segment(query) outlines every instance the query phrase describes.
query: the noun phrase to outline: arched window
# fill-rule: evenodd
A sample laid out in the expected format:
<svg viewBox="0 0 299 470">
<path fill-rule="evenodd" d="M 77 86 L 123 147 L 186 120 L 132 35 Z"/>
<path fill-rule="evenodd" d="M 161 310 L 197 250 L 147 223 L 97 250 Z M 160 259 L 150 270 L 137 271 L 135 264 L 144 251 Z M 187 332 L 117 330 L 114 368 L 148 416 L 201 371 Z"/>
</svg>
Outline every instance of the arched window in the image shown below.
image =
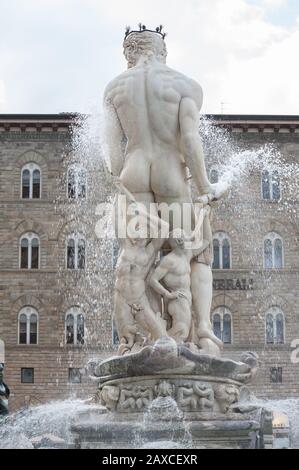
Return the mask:
<svg viewBox="0 0 299 470">
<path fill-rule="evenodd" d="M 222 328 L 221 315 L 220 315 L 216 313 L 213 316 L 213 330 L 215 335 L 220 339 L 222 338 Z"/>
<path fill-rule="evenodd" d="M 267 170 L 262 172 L 262 198 L 265 200 L 271 200 L 276 201 L 280 200 L 281 196 L 281 185 L 280 180 L 279 173 L 277 170 L 273 171 L 269 171 Z"/>
<path fill-rule="evenodd" d="M 39 269 L 39 245 L 40 247 L 39 237 L 33 233 L 29 233 L 22 236 L 20 240 L 20 269 Z"/>
<path fill-rule="evenodd" d="M 218 183 L 219 179 L 219 173 L 217 169 L 213 168 L 210 171 L 210 182 L 213 184 Z"/>
<path fill-rule="evenodd" d="M 264 240 L 264 269 L 270 269 L 274 268 L 279 269 L 283 268 L 284 261 L 283 258 L 283 245 L 282 238 L 276 233 L 272 232 L 267 235 Z"/>
<path fill-rule="evenodd" d="M 39 167 L 34 163 L 27 163 L 22 169 L 22 188 L 21 195 L 23 199 L 39 199 L 41 196 L 41 171 Z"/>
<path fill-rule="evenodd" d="M 27 306 L 22 309 L 19 314 L 19 336 L 18 343 L 21 345 L 34 345 L 38 344 L 38 313 L 33 307 Z"/>
<path fill-rule="evenodd" d="M 120 249 L 119 242 L 116 240 L 113 241 L 112 252 L 112 265 L 113 269 L 115 269 L 117 265 L 118 260 L 120 252 Z"/>
<path fill-rule="evenodd" d="M 67 269 L 85 269 L 86 255 L 86 243 L 83 235 L 79 234 L 73 234 L 68 237 L 67 243 Z"/>
<path fill-rule="evenodd" d="M 86 199 L 86 171 L 80 167 L 76 166 L 73 166 L 68 169 L 67 185 L 68 191 L 68 198 L 73 199 Z"/>
<path fill-rule="evenodd" d="M 85 323 L 84 316 L 79 308 L 74 307 L 68 311 L 66 315 L 65 324 L 65 328 L 66 344 L 79 345 L 83 345 L 85 341 L 84 337 L 85 335 Z"/>
<path fill-rule="evenodd" d="M 284 344 L 285 340 L 285 324 L 284 317 L 283 313 L 279 307 L 272 307 L 266 314 L 266 340 L 267 344 Z"/>
<path fill-rule="evenodd" d="M 213 269 L 231 269 L 231 245 L 230 240 L 227 234 L 223 232 L 217 232 L 213 237 L 213 251 L 214 255 L 213 264 Z"/>
<path fill-rule="evenodd" d="M 231 317 L 230 313 L 225 313 L 223 316 L 223 336 L 222 334 L 224 344 L 231 344 L 232 340 L 231 333 L 232 326 L 231 325 Z"/>
<path fill-rule="evenodd" d="M 224 344 L 232 344 L 232 315 L 230 311 L 225 307 L 218 307 L 214 312 L 212 317 L 213 321 L 213 329 L 214 333 L 219 339 L 223 341 Z"/>
<path fill-rule="evenodd" d="M 267 344 L 273 344 L 274 342 L 274 324 L 273 315 L 271 314 L 267 314 L 266 317 L 266 338 Z"/>
<path fill-rule="evenodd" d="M 120 342 L 118 334 L 116 324 L 114 319 L 112 322 L 112 339 L 113 345 L 117 346 L 121 343 Z"/>
</svg>

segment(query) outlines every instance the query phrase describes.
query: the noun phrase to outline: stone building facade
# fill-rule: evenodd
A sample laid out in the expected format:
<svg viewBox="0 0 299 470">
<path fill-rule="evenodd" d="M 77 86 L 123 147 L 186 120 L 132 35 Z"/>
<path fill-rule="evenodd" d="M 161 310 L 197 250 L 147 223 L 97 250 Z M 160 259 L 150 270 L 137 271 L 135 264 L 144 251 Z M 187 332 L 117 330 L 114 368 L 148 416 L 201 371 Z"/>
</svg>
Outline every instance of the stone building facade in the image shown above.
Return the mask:
<svg viewBox="0 0 299 470">
<path fill-rule="evenodd" d="M 95 356 L 104 358 L 116 351 L 111 314 L 111 297 L 113 282 L 113 244 L 98 239 L 95 229 L 99 205 L 105 198 L 105 173 L 95 144 L 75 151 L 73 141 L 75 116 L 63 113 L 58 115 L 0 115 L 0 339 L 5 342 L 5 379 L 12 391 L 11 410 L 69 396 L 91 397 L 96 387 L 83 373 L 82 367 Z M 274 144 L 285 160 L 285 175 L 277 178 L 275 166 L 269 170 L 253 168 L 233 191 L 229 199 L 216 209 L 213 223 L 214 239 L 214 294 L 212 312 L 215 332 L 224 339 L 224 355 L 238 359 L 243 351 L 257 351 L 261 361 L 261 368 L 253 388 L 258 397 L 299 397 L 298 365 L 294 359 L 294 342 L 299 336 L 298 283 L 299 277 L 298 226 L 298 187 L 294 177 L 299 157 L 299 116 L 239 116 L 213 115 L 214 129 L 224 129 L 230 141 L 235 142 L 241 159 L 251 158 L 246 149 L 259 153 L 262 146 L 261 158 L 267 151 L 267 145 Z M 216 154 L 219 148 L 211 146 L 206 156 L 211 178 L 216 180 L 219 167 Z M 232 166 L 238 165 L 238 159 L 232 161 Z"/>
<path fill-rule="evenodd" d="M 250 170 L 248 177 L 243 179 L 226 203 L 217 208 L 213 223 L 214 237 L 219 233 L 226 234 L 231 246 L 230 255 L 230 269 L 214 269 L 214 289 L 212 313 L 220 313 L 223 328 L 223 315 L 227 313 L 231 315 L 231 344 L 224 345 L 224 354 L 237 359 L 242 351 L 254 351 L 258 353 L 261 362 L 260 369 L 253 388 L 257 396 L 273 398 L 299 397 L 298 366 L 295 351 L 299 330 L 298 287 L 299 275 L 298 236 L 299 238 L 298 199 L 299 118 L 283 116 L 217 116 L 216 120 L 219 126 L 227 126 L 232 138 L 237 144 L 240 156 L 232 161 L 237 165 L 239 159 L 249 159 L 253 156 L 246 150 L 259 154 L 260 160 L 269 158 L 269 147 L 273 145 L 275 149 L 269 164 L 264 168 L 257 160 Z M 277 165 L 282 170 L 280 176 L 276 178 Z M 212 155 L 212 169 L 215 160 Z"/>
</svg>

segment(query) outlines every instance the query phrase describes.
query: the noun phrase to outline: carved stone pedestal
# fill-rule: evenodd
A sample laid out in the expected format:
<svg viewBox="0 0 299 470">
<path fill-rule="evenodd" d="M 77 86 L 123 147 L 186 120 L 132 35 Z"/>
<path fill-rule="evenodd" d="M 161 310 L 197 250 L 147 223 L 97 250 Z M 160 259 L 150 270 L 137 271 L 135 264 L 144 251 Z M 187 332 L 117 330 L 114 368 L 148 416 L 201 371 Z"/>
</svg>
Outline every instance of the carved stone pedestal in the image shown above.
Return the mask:
<svg viewBox="0 0 299 470">
<path fill-rule="evenodd" d="M 169 338 L 165 338 L 135 354 L 112 358 L 95 366 L 94 374 L 99 380 L 98 399 L 100 404 L 97 412 L 81 415 L 72 428 L 75 446 L 83 448 L 160 448 L 164 446 L 171 448 L 264 448 L 266 435 L 267 444 L 272 435 L 272 417 L 264 410 L 258 407 L 246 407 L 238 405 L 240 393 L 248 388 L 244 385 L 250 381 L 255 370 L 257 361 L 255 355 L 249 353 L 243 357 L 244 362 L 237 362 L 194 353 L 185 345 L 179 346 Z"/>
<path fill-rule="evenodd" d="M 198 449 L 202 448 L 211 449 L 215 448 L 255 449 L 272 448 L 272 415 L 260 407 L 245 413 L 238 413 L 230 412 L 225 415 L 218 413 L 184 413 L 182 419 L 178 420 L 175 413 L 174 419 L 164 420 L 162 412 L 160 420 L 156 415 L 153 421 L 139 413 L 115 413 L 99 408 L 98 413 L 93 410 L 90 415 L 81 415 L 72 427 L 73 447 L 85 449 L 134 449 L 139 448 L 158 449 L 163 448 Z"/>
</svg>

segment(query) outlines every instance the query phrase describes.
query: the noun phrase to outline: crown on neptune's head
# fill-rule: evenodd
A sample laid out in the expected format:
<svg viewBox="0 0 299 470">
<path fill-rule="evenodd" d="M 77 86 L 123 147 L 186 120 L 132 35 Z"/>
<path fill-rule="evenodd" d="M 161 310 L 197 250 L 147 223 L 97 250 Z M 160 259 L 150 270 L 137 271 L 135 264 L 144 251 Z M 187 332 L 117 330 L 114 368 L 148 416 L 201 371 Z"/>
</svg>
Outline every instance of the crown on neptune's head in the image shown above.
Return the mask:
<svg viewBox="0 0 299 470">
<path fill-rule="evenodd" d="M 163 25 L 158 26 L 155 30 L 148 29 L 146 26 L 141 23 L 139 23 L 139 30 L 132 30 L 130 26 L 127 26 L 126 29 L 125 34 L 125 38 L 126 40 L 128 36 L 133 33 L 138 33 L 149 32 L 159 34 L 164 40 L 167 34 L 163 30 Z"/>
</svg>

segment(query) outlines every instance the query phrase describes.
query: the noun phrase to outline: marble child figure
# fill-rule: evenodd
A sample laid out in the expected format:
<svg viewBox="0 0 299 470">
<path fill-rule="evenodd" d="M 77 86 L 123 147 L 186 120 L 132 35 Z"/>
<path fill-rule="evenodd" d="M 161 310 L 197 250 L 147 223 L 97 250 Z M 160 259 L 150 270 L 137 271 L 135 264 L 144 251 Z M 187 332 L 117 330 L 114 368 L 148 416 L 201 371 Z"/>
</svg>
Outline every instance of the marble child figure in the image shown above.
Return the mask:
<svg viewBox="0 0 299 470">
<path fill-rule="evenodd" d="M 154 312 L 147 297 L 146 286 L 146 279 L 158 253 L 164 243 L 166 238 L 147 239 L 136 236 L 130 236 L 129 232 L 126 238 L 120 240 L 120 253 L 116 268 L 116 277 L 114 307 L 114 318 L 120 340 L 119 354 L 130 351 L 134 345 L 136 340 L 136 336 L 140 329 L 148 333 L 151 339 L 155 340 L 167 335 L 164 322 L 159 311 Z M 149 232 L 153 224 L 157 228 L 161 236 L 168 236 L 169 227 L 166 223 L 157 217 L 153 216 L 149 217 L 146 211 L 142 209 L 141 205 L 137 205 L 136 200 L 120 181 L 116 181 L 116 184 L 121 193 L 125 195 L 133 210 L 136 226 L 142 223 L 142 217 L 149 226 Z"/>
<path fill-rule="evenodd" d="M 201 239 L 201 230 L 202 220 L 199 218 L 194 234 L 189 238 L 183 230 L 176 230 L 170 234 L 168 241 L 172 251 L 163 258 L 152 274 L 149 281 L 151 286 L 154 290 L 165 298 L 165 303 L 167 307 L 167 312 L 170 316 L 172 320 L 172 326 L 168 331 L 168 335 L 175 339 L 179 343 L 185 342 L 191 339 L 192 315 L 191 273 L 191 260 L 196 256 L 201 254 L 208 246 L 208 242 Z"/>
</svg>

